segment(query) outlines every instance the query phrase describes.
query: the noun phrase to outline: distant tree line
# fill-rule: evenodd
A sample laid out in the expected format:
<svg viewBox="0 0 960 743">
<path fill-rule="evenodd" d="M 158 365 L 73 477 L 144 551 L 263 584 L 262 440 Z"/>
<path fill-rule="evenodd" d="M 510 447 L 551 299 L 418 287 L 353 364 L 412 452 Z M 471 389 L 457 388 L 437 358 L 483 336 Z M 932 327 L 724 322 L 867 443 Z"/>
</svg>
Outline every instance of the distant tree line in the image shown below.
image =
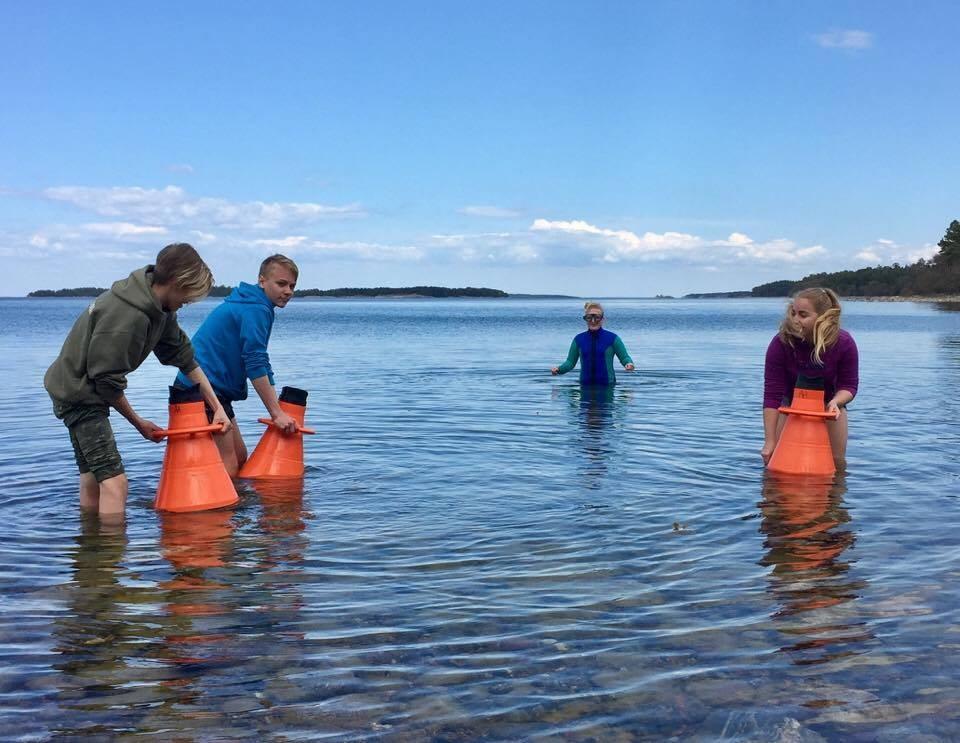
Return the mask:
<svg viewBox="0 0 960 743">
<path fill-rule="evenodd" d="M 960 294 L 960 221 L 953 220 L 938 244 L 940 251 L 930 260 L 921 259 L 910 265 L 905 266 L 895 263 L 891 266 L 882 266 L 829 273 L 810 274 L 797 281 L 781 280 L 753 287 L 751 295 L 757 297 L 781 297 L 788 296 L 801 289 L 813 286 L 828 286 L 843 296 L 911 296 Z"/>
<path fill-rule="evenodd" d="M 55 290 L 45 289 L 38 290 L 28 293 L 27 297 L 41 297 L 45 298 L 50 297 L 96 297 L 107 290 L 103 288 L 91 287 L 79 287 L 75 288 L 68 288 Z"/>
<path fill-rule="evenodd" d="M 442 298 L 451 297 L 506 298 L 508 294 L 500 290 L 485 288 L 452 288 L 428 286 L 393 288 L 386 287 L 368 288 L 342 288 L 327 290 L 314 289 L 296 290 L 295 297 L 351 297 L 418 296 Z M 58 290 L 43 289 L 30 292 L 27 297 L 97 297 L 107 289 L 92 287 L 78 287 Z M 232 287 L 224 285 L 215 285 L 209 292 L 209 297 L 225 297 L 231 293 Z"/>
<path fill-rule="evenodd" d="M 505 292 L 496 289 L 467 287 L 463 288 L 453 288 L 430 286 L 416 286 L 410 287 L 341 288 L 326 290 L 315 289 L 295 290 L 295 297 L 357 297 L 418 296 L 438 298 L 463 297 L 488 298 L 504 298 L 510 296 Z"/>
</svg>

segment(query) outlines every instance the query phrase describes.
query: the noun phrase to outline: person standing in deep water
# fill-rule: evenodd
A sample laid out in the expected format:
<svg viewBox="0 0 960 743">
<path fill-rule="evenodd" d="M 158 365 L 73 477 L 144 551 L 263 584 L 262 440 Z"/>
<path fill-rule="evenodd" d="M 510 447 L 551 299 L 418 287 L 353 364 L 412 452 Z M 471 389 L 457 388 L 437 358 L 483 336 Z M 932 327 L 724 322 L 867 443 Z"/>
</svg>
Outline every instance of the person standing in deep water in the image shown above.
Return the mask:
<svg viewBox="0 0 960 743">
<path fill-rule="evenodd" d="M 833 290 L 824 288 L 807 288 L 798 292 L 789 303 L 778 333 L 768 345 L 765 360 L 763 411 L 764 443 L 760 453 L 765 465 L 769 462 L 787 416 L 778 412 L 779 407 L 790 402 L 799 375 L 823 378 L 826 411 L 838 413 L 836 420 L 826 419 L 834 459 L 841 467 L 844 463 L 848 436 L 848 417 L 846 407 L 856 396 L 859 382 L 858 367 L 858 349 L 852 336 L 840 327 L 841 306 L 839 298 Z"/>
<path fill-rule="evenodd" d="M 562 364 L 551 369 L 553 375 L 564 374 L 572 370 L 580 360 L 580 381 L 582 385 L 599 386 L 612 385 L 616 383 L 613 362 L 614 354 L 627 372 L 633 371 L 635 366 L 622 341 L 616 334 L 603 328 L 604 312 L 602 305 L 597 302 L 589 301 L 584 304 L 583 320 L 587 323 L 587 330 L 577 335 L 571 343 L 567 358 Z"/>
</svg>

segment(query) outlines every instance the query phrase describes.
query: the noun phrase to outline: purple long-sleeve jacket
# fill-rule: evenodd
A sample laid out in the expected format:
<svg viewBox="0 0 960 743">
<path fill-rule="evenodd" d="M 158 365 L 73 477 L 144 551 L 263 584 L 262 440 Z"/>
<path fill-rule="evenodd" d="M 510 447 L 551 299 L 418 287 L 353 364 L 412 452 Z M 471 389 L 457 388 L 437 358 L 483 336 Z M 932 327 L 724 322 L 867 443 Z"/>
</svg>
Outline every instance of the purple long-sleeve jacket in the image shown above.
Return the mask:
<svg viewBox="0 0 960 743">
<path fill-rule="evenodd" d="M 825 401 L 831 400 L 837 390 L 843 389 L 855 396 L 858 389 L 858 351 L 855 341 L 847 331 L 841 329 L 836 343 L 822 353 L 822 365 L 818 365 L 813 358 L 813 345 L 798 339 L 793 347 L 784 344 L 777 335 L 771 341 L 766 352 L 763 408 L 777 408 L 792 398 L 792 394 L 798 375 L 824 378 Z"/>
</svg>

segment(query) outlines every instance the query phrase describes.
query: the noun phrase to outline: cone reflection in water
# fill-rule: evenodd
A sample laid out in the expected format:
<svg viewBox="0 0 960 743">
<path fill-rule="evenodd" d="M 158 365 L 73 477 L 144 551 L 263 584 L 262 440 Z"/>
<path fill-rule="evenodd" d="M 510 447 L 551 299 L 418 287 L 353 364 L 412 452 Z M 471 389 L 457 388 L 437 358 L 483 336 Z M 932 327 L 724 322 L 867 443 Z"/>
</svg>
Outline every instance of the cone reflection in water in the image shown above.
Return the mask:
<svg viewBox="0 0 960 743">
<path fill-rule="evenodd" d="M 234 529 L 232 510 L 216 510 L 186 513 L 160 513 L 160 544 L 164 557 L 170 562 L 172 567 L 178 571 L 198 568 L 221 567 L 225 564 L 225 558 Z"/>
<path fill-rule="evenodd" d="M 294 505 L 302 503 L 305 485 L 303 477 L 293 477 L 280 479 L 258 481 L 253 485 L 254 489 L 260 497 L 260 501 L 264 506 L 271 505 L 281 506 L 286 505 Z"/>
<path fill-rule="evenodd" d="M 803 666 L 825 663 L 841 658 L 862 653 L 873 639 L 873 632 L 854 609 L 854 604 L 865 588 L 867 583 L 850 575 L 850 564 L 843 555 L 857 540 L 850 526 L 851 516 L 842 502 L 846 488 L 843 474 L 838 474 L 835 478 L 790 476 L 767 473 L 764 478 L 759 531 L 764 535 L 765 556 L 759 563 L 770 567 L 769 588 L 776 608 L 771 614 L 786 642 L 780 649 L 789 653 L 792 663 Z"/>
<path fill-rule="evenodd" d="M 240 499 L 224 466 L 212 434 L 214 427 L 208 424 L 205 407 L 198 387 L 183 389 L 170 387 L 169 427 L 165 432 L 167 443 L 162 472 L 155 501 L 155 508 L 162 511 L 187 512 L 215 509 L 236 504 Z"/>
<path fill-rule="evenodd" d="M 223 621 L 209 622 L 204 618 L 225 616 L 231 609 L 225 597 L 229 595 L 230 587 L 214 577 L 220 574 L 215 570 L 228 565 L 233 551 L 234 515 L 233 510 L 216 510 L 186 513 L 160 513 L 160 551 L 173 569 L 173 577 L 159 584 L 165 601 L 163 613 L 167 618 L 162 656 L 169 665 L 182 666 L 225 661 L 224 650 L 237 640 L 235 636 L 211 630 L 223 626 Z M 190 684 L 184 679 L 177 680 L 189 688 Z"/>
<path fill-rule="evenodd" d="M 282 410 L 293 418 L 297 424 L 297 431 L 292 434 L 285 434 L 264 418 L 260 421 L 269 423 L 253 453 L 240 470 L 239 477 L 256 479 L 285 478 L 295 478 L 304 476 L 303 434 L 314 432 L 304 427 L 307 391 L 292 387 L 283 387 L 278 403 Z"/>
<path fill-rule="evenodd" d="M 795 475 L 828 476 L 833 474 L 836 470 L 826 422 L 826 418 L 833 416 L 825 412 L 823 384 L 822 379 L 808 378 L 800 376 L 795 387 L 791 406 L 778 408 L 780 412 L 787 414 L 787 419 L 778 439 L 777 444 L 767 468 L 772 472 Z"/>
</svg>

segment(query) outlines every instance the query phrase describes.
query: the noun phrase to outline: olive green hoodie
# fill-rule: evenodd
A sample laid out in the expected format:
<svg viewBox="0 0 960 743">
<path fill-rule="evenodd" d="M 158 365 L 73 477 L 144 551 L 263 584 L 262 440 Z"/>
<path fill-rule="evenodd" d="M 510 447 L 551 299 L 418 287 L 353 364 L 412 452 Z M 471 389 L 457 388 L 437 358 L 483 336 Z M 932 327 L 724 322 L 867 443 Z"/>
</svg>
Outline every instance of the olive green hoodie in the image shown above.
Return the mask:
<svg viewBox="0 0 960 743">
<path fill-rule="evenodd" d="M 122 395 L 127 385 L 126 375 L 139 367 L 152 350 L 161 363 L 177 367 L 186 374 L 198 366 L 190 340 L 177 323 L 176 313 L 165 311 L 151 289 L 153 282 L 153 266 L 149 265 L 131 273 L 128 278 L 115 282 L 110 289 L 102 294 L 79 316 L 67 337 L 58 357 L 48 369 L 44 378 L 44 385 L 54 404 L 55 415 L 70 425 L 70 409 L 91 406 L 110 406 Z"/>
</svg>

